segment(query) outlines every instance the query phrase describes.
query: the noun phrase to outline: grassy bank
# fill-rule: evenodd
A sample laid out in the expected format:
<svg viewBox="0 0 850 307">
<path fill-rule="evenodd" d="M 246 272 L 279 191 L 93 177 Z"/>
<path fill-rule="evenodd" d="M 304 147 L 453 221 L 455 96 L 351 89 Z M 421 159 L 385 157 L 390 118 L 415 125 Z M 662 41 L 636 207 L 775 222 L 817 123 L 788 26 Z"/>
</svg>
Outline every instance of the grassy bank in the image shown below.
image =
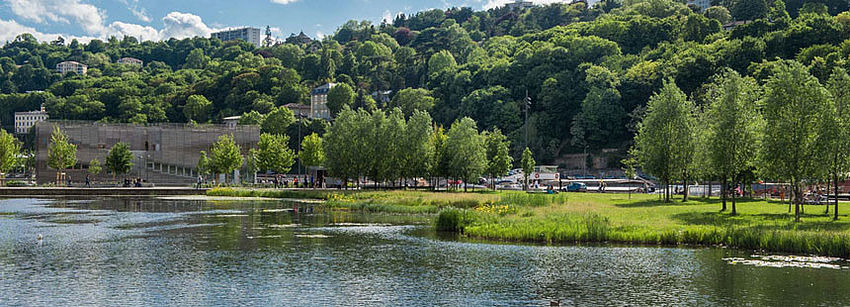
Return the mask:
<svg viewBox="0 0 850 307">
<path fill-rule="evenodd" d="M 801 222 L 794 222 L 787 205 L 772 201 L 756 200 L 739 201 L 736 216 L 720 211 L 720 200 L 695 198 L 686 203 L 679 200 L 669 203 L 660 202 L 656 195 L 634 194 L 630 200 L 626 194 L 575 193 L 554 195 L 531 195 L 519 192 L 441 193 L 418 191 L 289 191 L 267 190 L 213 189 L 208 195 L 323 199 L 329 209 L 389 213 L 438 214 L 434 222 L 438 230 L 462 232 L 465 236 L 498 240 L 547 243 L 605 242 L 675 245 L 721 245 L 745 249 L 825 255 L 850 258 L 850 210 L 850 204 L 840 204 L 841 220 L 835 221 L 823 214 L 825 206 L 807 206 Z"/>
<path fill-rule="evenodd" d="M 627 195 L 611 194 L 570 194 L 569 200 L 565 203 L 546 206 L 517 208 L 514 213 L 499 215 L 478 210 L 464 211 L 445 211 L 437 220 L 438 227 L 462 232 L 467 236 L 509 241 L 519 241 L 549 243 L 608 242 L 673 245 L 687 244 L 694 245 L 721 245 L 738 248 L 779 252 L 800 253 L 845 257 L 850 257 L 850 217 L 843 213 L 838 222 L 823 214 L 825 206 L 808 206 L 802 222 L 795 223 L 787 205 L 778 202 L 759 200 L 748 200 L 738 203 L 738 215 L 733 216 L 726 212 L 719 212 L 721 205 L 718 199 L 707 200 L 696 198 L 686 203 L 678 202 L 664 203 L 651 195 L 634 195 L 630 201 Z M 850 205 L 841 204 L 839 211 L 850 210 Z M 455 225 L 446 225 L 448 220 L 457 221 Z M 458 214 L 464 218 L 453 218 Z"/>
</svg>

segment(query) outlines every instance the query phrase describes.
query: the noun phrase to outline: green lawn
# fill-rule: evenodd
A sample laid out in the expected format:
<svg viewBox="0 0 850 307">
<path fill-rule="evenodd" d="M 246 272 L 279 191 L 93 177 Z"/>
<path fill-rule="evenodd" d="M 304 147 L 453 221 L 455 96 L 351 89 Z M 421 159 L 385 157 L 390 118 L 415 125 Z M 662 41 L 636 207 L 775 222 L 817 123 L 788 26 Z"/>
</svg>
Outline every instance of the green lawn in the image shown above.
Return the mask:
<svg viewBox="0 0 850 307">
<path fill-rule="evenodd" d="M 550 243 L 609 242 L 676 245 L 681 244 L 706 245 L 721 245 L 749 249 L 850 257 L 850 203 L 839 204 L 840 220 L 832 221 L 832 215 L 824 214 L 825 206 L 806 206 L 801 222 L 794 222 L 793 213 L 788 213 L 788 204 L 758 199 L 737 201 L 737 216 L 730 215 L 731 203 L 727 212 L 720 212 L 721 204 L 718 198 L 707 199 L 696 197 L 684 203 L 680 198 L 668 203 L 659 200 L 657 195 L 633 194 L 630 200 L 627 194 L 564 193 L 556 195 L 530 194 L 519 192 L 497 192 L 461 193 L 410 191 L 343 191 L 275 192 L 267 190 L 247 190 L 232 189 L 211 191 L 211 195 L 305 197 L 326 199 L 325 206 L 335 210 L 354 210 L 372 212 L 423 214 L 438 214 L 435 220 L 438 229 L 461 232 L 467 236 L 500 240 Z"/>
</svg>

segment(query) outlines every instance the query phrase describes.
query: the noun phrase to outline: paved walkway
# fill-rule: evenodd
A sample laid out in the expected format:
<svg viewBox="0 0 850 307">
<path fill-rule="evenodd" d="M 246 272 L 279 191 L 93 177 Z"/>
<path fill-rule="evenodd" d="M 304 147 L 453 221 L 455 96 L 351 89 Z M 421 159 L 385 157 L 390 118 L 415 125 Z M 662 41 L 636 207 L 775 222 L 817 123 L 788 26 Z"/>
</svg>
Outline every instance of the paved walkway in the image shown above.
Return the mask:
<svg viewBox="0 0 850 307">
<path fill-rule="evenodd" d="M 5 196 L 114 196 L 118 195 L 123 196 L 163 196 L 186 195 L 204 195 L 208 189 L 197 189 L 190 187 L 122 187 L 104 188 L 50 187 L 0 187 L 0 197 Z"/>
</svg>

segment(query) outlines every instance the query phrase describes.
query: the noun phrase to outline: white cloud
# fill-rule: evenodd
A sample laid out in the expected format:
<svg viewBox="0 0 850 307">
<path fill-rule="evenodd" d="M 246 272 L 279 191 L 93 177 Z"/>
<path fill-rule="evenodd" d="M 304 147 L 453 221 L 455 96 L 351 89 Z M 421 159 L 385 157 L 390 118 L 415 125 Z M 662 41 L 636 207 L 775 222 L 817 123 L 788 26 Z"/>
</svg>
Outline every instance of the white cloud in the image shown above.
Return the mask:
<svg viewBox="0 0 850 307">
<path fill-rule="evenodd" d="M 199 16 L 189 13 L 175 12 L 168 13 L 163 19 L 164 28 L 160 32 L 160 39 L 175 38 L 181 39 L 184 38 L 189 38 L 197 36 L 204 37 L 208 37 L 213 30 L 206 25 Z"/>
<path fill-rule="evenodd" d="M 105 13 L 93 5 L 81 3 L 79 0 L 6 0 L 13 13 L 19 17 L 41 23 L 49 22 L 72 23 L 79 25 L 88 35 L 102 35 L 106 29 L 104 26 Z"/>
<path fill-rule="evenodd" d="M 273 3 L 284 5 L 285 5 L 299 1 L 297 0 L 269 0 Z"/>
<path fill-rule="evenodd" d="M 159 31 L 152 27 L 115 21 L 110 25 L 106 37 L 110 36 L 114 36 L 118 38 L 121 38 L 125 36 L 133 36 L 141 41 L 148 40 L 160 40 L 161 37 Z"/>
<path fill-rule="evenodd" d="M 490 9 L 500 7 L 506 4 L 515 2 L 515 0 L 489 0 L 483 5 L 484 9 Z M 538 5 L 543 5 L 555 3 L 569 3 L 565 0 L 523 0 L 526 1 L 530 1 Z"/>
<path fill-rule="evenodd" d="M 87 42 L 96 38 L 87 36 L 82 37 L 59 34 L 42 33 L 31 27 L 22 25 L 13 20 L 4 20 L 0 19 L 0 42 L 12 41 L 20 34 L 28 33 L 32 35 L 40 41 L 52 41 L 61 36 L 68 42 L 73 39 L 76 39 L 81 42 Z"/>
<path fill-rule="evenodd" d="M 147 14 L 147 10 L 143 7 L 139 7 L 138 0 L 121 0 L 127 7 L 133 15 L 143 22 L 150 22 L 151 18 Z"/>
</svg>

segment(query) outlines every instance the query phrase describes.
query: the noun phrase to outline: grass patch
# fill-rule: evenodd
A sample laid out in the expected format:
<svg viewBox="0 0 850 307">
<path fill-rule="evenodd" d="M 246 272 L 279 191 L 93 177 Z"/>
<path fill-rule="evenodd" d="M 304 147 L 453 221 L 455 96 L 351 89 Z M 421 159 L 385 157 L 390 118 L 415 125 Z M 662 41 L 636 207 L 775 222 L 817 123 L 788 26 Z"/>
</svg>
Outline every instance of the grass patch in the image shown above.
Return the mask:
<svg viewBox="0 0 850 307">
<path fill-rule="evenodd" d="M 630 197 L 625 194 L 565 193 L 555 195 L 522 193 L 513 191 L 468 193 L 412 191 L 391 191 L 287 190 L 222 188 L 209 191 L 208 195 L 225 196 L 247 196 L 281 198 L 305 198 L 326 200 L 324 205 L 333 210 L 433 215 L 436 230 L 462 233 L 466 236 L 499 240 L 551 243 L 601 242 L 678 245 L 722 245 L 737 248 L 768 251 L 825 255 L 850 258 L 850 208 L 850 204 L 840 203 L 840 221 L 832 221 L 824 212 L 825 206 L 806 206 L 801 223 L 794 222 L 793 215 L 789 213 L 787 204 L 757 199 L 737 200 L 737 215 L 733 216 L 728 211 L 720 213 L 721 203 L 718 199 L 693 198 L 687 202 L 676 201 L 668 203 L 660 201 L 657 195 L 634 194 Z"/>
</svg>

